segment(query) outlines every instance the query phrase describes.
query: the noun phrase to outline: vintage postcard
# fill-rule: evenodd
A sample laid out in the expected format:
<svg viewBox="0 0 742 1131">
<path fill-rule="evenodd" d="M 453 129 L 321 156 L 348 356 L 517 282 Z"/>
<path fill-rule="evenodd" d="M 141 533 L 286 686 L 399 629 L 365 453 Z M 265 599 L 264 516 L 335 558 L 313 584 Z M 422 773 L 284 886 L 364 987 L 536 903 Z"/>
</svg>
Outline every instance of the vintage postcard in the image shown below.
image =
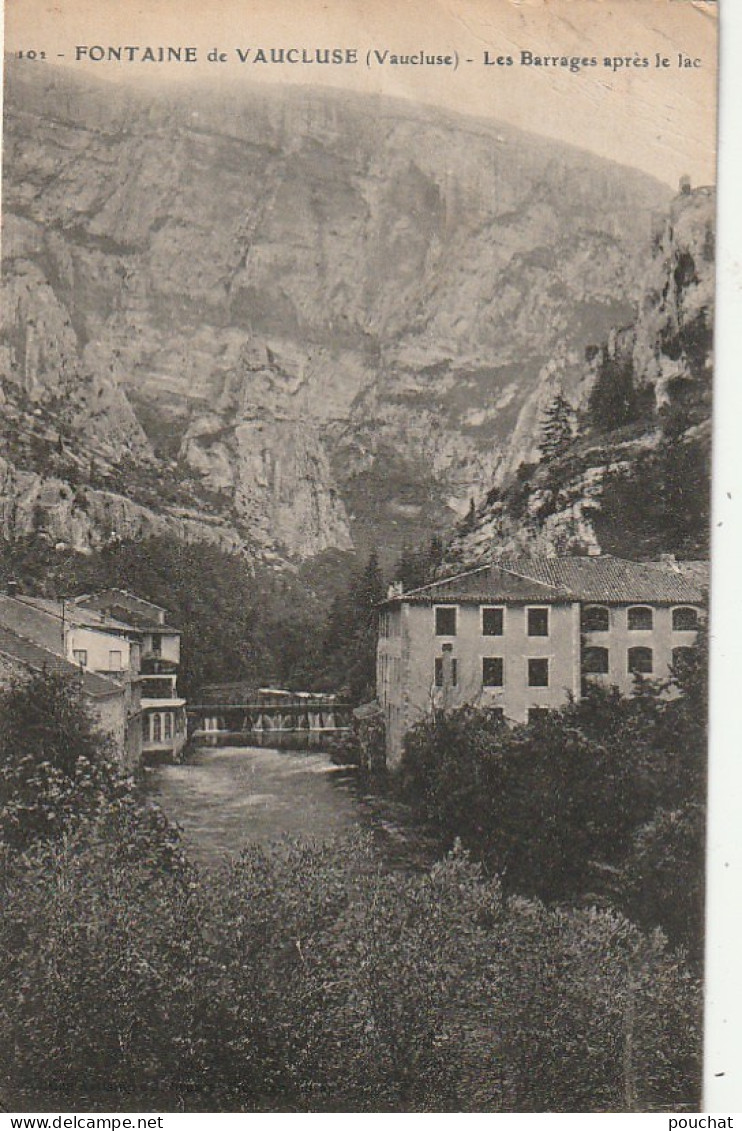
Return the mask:
<svg viewBox="0 0 742 1131">
<path fill-rule="evenodd" d="M 709 0 L 454 0 L 404 3 L 154 0 L 142 6 L 75 0 L 5 0 L 0 381 L 0 876 L 2 888 L 0 1102 L 7 1112 L 672 1112 L 675 1125 L 702 1106 L 711 464 L 716 270 L 717 5 Z"/>
</svg>

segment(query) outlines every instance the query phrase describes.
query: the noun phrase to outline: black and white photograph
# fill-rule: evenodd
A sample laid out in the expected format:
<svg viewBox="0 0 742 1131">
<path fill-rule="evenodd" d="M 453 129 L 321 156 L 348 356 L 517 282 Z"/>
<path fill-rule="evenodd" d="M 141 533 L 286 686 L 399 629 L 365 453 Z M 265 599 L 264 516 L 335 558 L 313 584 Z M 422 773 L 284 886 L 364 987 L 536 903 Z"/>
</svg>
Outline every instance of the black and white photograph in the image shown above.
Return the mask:
<svg viewBox="0 0 742 1131">
<path fill-rule="evenodd" d="M 0 360 L 0 1111 L 31 1113 L 671 1113 L 677 1118 L 703 1110 L 710 613 L 717 226 L 717 5 L 709 0 L 375 0 L 95 3 L 85 0 L 5 0 Z"/>
</svg>

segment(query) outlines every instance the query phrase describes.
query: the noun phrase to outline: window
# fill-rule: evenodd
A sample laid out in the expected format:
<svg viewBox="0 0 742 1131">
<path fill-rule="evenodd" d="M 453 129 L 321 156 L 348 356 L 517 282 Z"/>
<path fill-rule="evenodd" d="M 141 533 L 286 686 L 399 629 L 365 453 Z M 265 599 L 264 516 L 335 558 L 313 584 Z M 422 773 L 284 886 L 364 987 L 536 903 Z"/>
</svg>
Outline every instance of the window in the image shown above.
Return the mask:
<svg viewBox="0 0 742 1131">
<path fill-rule="evenodd" d="M 603 632 L 609 630 L 609 612 L 608 608 L 601 606 L 593 605 L 582 608 L 581 621 L 581 628 L 583 632 Z"/>
<path fill-rule="evenodd" d="M 529 725 L 536 725 L 545 720 L 549 713 L 549 709 L 542 707 L 528 708 L 527 715 L 527 721 Z"/>
<path fill-rule="evenodd" d="M 691 661 L 694 651 L 691 647 L 685 646 L 681 646 L 672 649 L 672 666 L 674 670 L 679 666 L 683 667 Z"/>
<path fill-rule="evenodd" d="M 484 657 L 482 661 L 482 682 L 484 687 L 502 687 L 504 682 L 503 657 Z"/>
<path fill-rule="evenodd" d="M 529 608 L 527 611 L 527 634 L 532 637 L 536 636 L 541 637 L 545 637 L 549 635 L 549 612 L 548 607 L 542 607 L 540 608 Z"/>
<path fill-rule="evenodd" d="M 501 725 L 505 723 L 504 708 L 497 707 L 495 708 L 490 708 L 486 709 L 486 713 L 492 722 L 496 724 Z"/>
<path fill-rule="evenodd" d="M 164 716 L 164 739 L 172 739 L 172 714 L 168 712 Z"/>
<path fill-rule="evenodd" d="M 628 630 L 651 630 L 653 627 L 653 613 L 651 608 L 644 606 L 633 606 L 628 609 Z"/>
<path fill-rule="evenodd" d="M 504 609 L 497 607 L 484 607 L 482 610 L 482 635 L 489 636 L 499 636 L 503 635 L 504 625 Z"/>
<path fill-rule="evenodd" d="M 143 714 L 142 719 L 142 737 L 144 742 L 148 742 L 150 737 L 150 733 L 149 716 Z"/>
<path fill-rule="evenodd" d="M 444 687 L 444 657 L 437 657 L 435 660 L 435 687 Z M 457 661 L 454 657 L 450 659 L 451 671 L 451 686 L 457 686 Z"/>
<path fill-rule="evenodd" d="M 152 652 L 154 656 L 161 656 L 162 652 L 162 638 L 158 635 L 153 635 L 152 640 Z"/>
<path fill-rule="evenodd" d="M 88 662 L 88 651 L 85 649 L 73 649 L 73 658 L 76 663 L 83 667 L 87 666 Z"/>
<path fill-rule="evenodd" d="M 643 647 L 636 647 L 628 649 L 628 672 L 635 674 L 651 674 L 653 670 L 653 654 L 651 648 Z"/>
<path fill-rule="evenodd" d="M 672 627 L 674 631 L 689 631 L 696 630 L 698 626 L 698 615 L 696 610 L 691 607 L 679 607 L 672 610 Z"/>
<path fill-rule="evenodd" d="M 456 623 L 456 607 L 445 606 L 435 608 L 435 634 L 439 636 L 452 636 L 456 635 L 457 626 Z"/>
<path fill-rule="evenodd" d="M 592 646 L 584 647 L 582 659 L 582 674 L 607 674 L 609 671 L 609 653 L 607 648 Z"/>
<path fill-rule="evenodd" d="M 532 687 L 547 687 L 549 684 L 549 663 L 548 659 L 532 658 L 528 660 L 528 685 Z"/>
<path fill-rule="evenodd" d="M 162 735 L 162 729 L 161 714 L 155 714 L 152 716 L 153 728 L 153 741 L 157 742 L 161 741 Z"/>
<path fill-rule="evenodd" d="M 122 671 L 122 652 L 118 650 L 111 650 L 109 653 L 109 671 Z"/>
</svg>

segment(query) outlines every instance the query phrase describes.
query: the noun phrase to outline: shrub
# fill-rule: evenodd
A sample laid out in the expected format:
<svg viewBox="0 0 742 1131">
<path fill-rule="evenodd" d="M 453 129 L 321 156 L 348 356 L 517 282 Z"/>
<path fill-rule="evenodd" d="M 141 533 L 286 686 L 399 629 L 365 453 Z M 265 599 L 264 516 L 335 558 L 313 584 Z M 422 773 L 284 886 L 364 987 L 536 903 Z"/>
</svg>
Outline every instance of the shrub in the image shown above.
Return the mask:
<svg viewBox="0 0 742 1131">
<path fill-rule="evenodd" d="M 46 1098 L 75 1107 L 103 1094 L 120 1108 L 125 1100 L 150 1110 L 336 1111 L 667 1110 L 695 1103 L 698 1074 L 698 985 L 657 935 L 648 938 L 621 916 L 597 911 L 555 911 L 522 899 L 504 900 L 498 880 L 488 879 L 459 849 L 424 876 L 381 872 L 362 839 L 248 850 L 218 880 L 184 870 L 166 873 L 143 857 L 128 862 L 111 846 L 117 835 L 103 818 L 14 860 L 4 882 L 9 911 L 0 924 L 0 1011 L 5 1035 L 0 1055 L 0 1083 L 14 1106 Z"/>
</svg>

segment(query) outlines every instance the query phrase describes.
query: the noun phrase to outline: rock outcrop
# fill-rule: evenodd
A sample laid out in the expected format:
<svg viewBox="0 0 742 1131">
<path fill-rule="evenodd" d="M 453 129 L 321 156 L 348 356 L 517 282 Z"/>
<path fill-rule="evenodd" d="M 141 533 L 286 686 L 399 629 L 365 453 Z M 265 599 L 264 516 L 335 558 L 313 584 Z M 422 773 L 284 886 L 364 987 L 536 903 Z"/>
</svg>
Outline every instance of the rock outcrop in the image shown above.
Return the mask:
<svg viewBox="0 0 742 1131">
<path fill-rule="evenodd" d="M 664 522 L 681 529 L 680 549 L 686 543 L 698 554 L 708 542 L 706 523 L 711 436 L 712 346 L 715 273 L 715 192 L 708 188 L 682 191 L 672 202 L 665 217 L 655 222 L 651 254 L 641 280 L 642 290 L 632 321 L 613 328 L 604 341 L 588 350 L 572 395 L 579 427 L 576 436 L 555 459 L 539 459 L 537 418 L 530 433 L 532 463 L 523 462 L 497 481 L 464 530 L 460 529 L 449 550 L 450 562 L 474 564 L 513 552 L 622 552 L 631 558 L 642 552 L 634 537 L 641 516 L 632 512 L 630 500 L 653 507 L 658 527 Z M 602 379 L 610 396 L 609 383 L 623 377 L 635 402 L 628 421 L 596 421 L 595 389 Z M 608 516 L 609 503 L 615 509 L 614 486 L 618 480 L 628 482 L 623 514 Z M 542 385 L 542 410 L 560 384 L 558 376 L 552 387 Z M 697 478 L 681 483 L 684 466 L 696 468 Z M 651 542 L 663 547 L 660 528 Z M 681 509 L 698 511 L 690 516 L 672 512 Z M 625 529 L 616 529 L 616 516 Z"/>
<path fill-rule="evenodd" d="M 581 381 L 583 349 L 630 316 L 652 215 L 669 200 L 666 188 L 637 172 L 517 130 L 406 103 L 303 89 L 149 92 L 12 63 L 6 68 L 5 243 L 8 322 L 3 326 L 2 380 L 35 402 L 64 401 L 70 444 L 96 446 L 99 459 L 169 467 L 188 485 L 194 507 L 206 505 L 266 552 L 298 557 L 375 541 L 390 547 L 463 513 L 483 482 L 502 481 L 532 449 L 539 406 L 556 380 L 570 392 Z"/>
</svg>

